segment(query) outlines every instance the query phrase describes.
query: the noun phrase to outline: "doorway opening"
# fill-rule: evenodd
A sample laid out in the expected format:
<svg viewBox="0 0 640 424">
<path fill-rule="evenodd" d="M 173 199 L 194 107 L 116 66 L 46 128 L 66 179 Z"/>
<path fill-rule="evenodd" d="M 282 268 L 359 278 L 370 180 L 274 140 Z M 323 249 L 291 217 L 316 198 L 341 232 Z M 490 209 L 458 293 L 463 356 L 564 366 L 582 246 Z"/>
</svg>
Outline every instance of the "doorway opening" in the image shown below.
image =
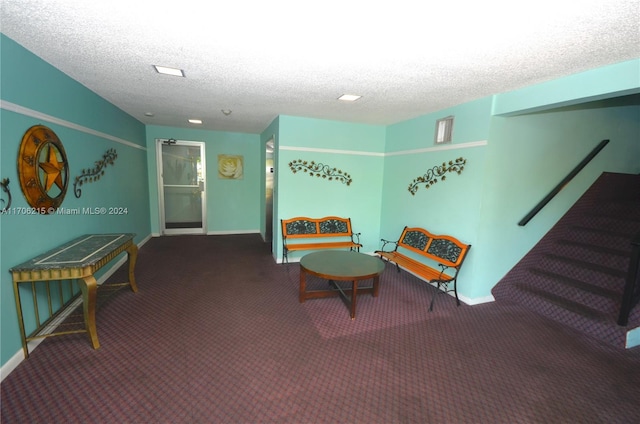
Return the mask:
<svg viewBox="0 0 640 424">
<path fill-rule="evenodd" d="M 274 137 L 271 137 L 266 143 L 265 178 L 265 242 L 270 243 L 271 244 L 273 236 L 273 205 L 274 183 Z"/>
<path fill-rule="evenodd" d="M 206 175 L 205 156 L 204 151 L 205 147 L 204 142 L 190 141 L 181 141 L 173 139 L 157 139 L 157 147 L 160 227 L 162 235 L 193 234 L 206 234 L 206 192 L 205 187 Z"/>
</svg>

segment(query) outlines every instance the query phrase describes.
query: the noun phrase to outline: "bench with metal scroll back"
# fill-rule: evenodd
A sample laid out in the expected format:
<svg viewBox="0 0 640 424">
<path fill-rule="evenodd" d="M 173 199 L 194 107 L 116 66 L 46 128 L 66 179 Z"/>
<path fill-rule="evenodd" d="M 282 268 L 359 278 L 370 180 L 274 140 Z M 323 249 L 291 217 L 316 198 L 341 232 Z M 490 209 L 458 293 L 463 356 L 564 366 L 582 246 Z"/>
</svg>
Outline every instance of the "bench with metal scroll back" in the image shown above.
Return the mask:
<svg viewBox="0 0 640 424">
<path fill-rule="evenodd" d="M 396 264 L 396 268 L 400 271 L 400 267 L 423 279 L 427 282 L 435 285 L 438 290 L 443 286 L 445 293 L 453 291 L 455 295 L 457 306 L 461 305 L 457 293 L 457 277 L 464 260 L 471 246 L 463 243 L 452 236 L 444 235 L 435 235 L 422 228 L 414 227 L 405 227 L 398 241 L 381 240 L 383 244 L 380 250 L 375 252 L 382 259 Z M 428 310 L 432 311 L 435 298 L 440 291 L 436 291 L 433 296 Z M 425 258 L 441 269 L 437 269 L 420 260 Z M 394 250 L 385 250 L 386 245 L 395 245 Z M 452 285 L 451 290 L 448 285 Z"/>
<path fill-rule="evenodd" d="M 281 220 L 283 248 L 283 263 L 288 261 L 288 253 L 294 251 L 345 248 L 357 251 L 362 247 L 359 241 L 360 233 L 353 233 L 350 218 L 345 218 L 334 216 L 319 218 L 298 217 Z"/>
</svg>

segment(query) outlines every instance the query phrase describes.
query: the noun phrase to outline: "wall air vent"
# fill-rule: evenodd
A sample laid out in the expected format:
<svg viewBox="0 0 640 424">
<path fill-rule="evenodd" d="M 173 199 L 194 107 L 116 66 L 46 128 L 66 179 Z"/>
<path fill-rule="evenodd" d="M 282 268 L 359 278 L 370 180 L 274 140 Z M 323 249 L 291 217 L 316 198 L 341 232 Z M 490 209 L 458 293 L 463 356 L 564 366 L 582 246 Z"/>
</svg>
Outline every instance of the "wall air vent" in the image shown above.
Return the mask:
<svg viewBox="0 0 640 424">
<path fill-rule="evenodd" d="M 454 117 L 450 115 L 449 117 L 443 118 L 436 121 L 435 140 L 436 145 L 442 144 L 451 143 L 452 139 L 452 133 Z"/>
</svg>

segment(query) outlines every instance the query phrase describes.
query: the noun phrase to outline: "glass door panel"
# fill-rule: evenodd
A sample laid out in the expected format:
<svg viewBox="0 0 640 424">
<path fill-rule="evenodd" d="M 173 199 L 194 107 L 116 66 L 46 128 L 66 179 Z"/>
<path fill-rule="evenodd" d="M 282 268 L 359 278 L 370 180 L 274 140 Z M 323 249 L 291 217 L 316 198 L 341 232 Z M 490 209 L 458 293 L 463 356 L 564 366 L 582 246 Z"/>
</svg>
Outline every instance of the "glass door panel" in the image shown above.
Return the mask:
<svg viewBox="0 0 640 424">
<path fill-rule="evenodd" d="M 161 164 L 160 177 L 162 190 L 161 194 L 162 225 L 164 234 L 194 234 L 206 232 L 204 218 L 205 216 L 205 171 L 203 150 L 205 145 L 199 142 L 171 141 L 171 144 L 164 140 L 161 145 Z"/>
</svg>

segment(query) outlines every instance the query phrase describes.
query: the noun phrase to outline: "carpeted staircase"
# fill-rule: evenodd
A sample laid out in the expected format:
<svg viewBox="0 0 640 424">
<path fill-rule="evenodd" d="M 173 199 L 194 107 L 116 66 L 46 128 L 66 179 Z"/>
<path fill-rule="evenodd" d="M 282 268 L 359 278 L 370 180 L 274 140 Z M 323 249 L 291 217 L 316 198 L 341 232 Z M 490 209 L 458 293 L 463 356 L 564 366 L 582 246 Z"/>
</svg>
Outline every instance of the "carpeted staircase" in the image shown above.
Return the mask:
<svg viewBox="0 0 640 424">
<path fill-rule="evenodd" d="M 630 313 L 628 325 L 624 327 L 617 325 L 620 306 L 631 255 L 631 241 L 640 231 L 640 175 L 603 173 L 579 200 L 512 270 L 493 288 L 492 293 L 497 302 L 503 300 L 517 302 L 541 314 L 590 336 L 617 347 L 633 347 L 633 343 L 627 344 L 627 332 L 634 331 L 634 337 L 640 330 L 640 305 L 636 305 Z"/>
</svg>

